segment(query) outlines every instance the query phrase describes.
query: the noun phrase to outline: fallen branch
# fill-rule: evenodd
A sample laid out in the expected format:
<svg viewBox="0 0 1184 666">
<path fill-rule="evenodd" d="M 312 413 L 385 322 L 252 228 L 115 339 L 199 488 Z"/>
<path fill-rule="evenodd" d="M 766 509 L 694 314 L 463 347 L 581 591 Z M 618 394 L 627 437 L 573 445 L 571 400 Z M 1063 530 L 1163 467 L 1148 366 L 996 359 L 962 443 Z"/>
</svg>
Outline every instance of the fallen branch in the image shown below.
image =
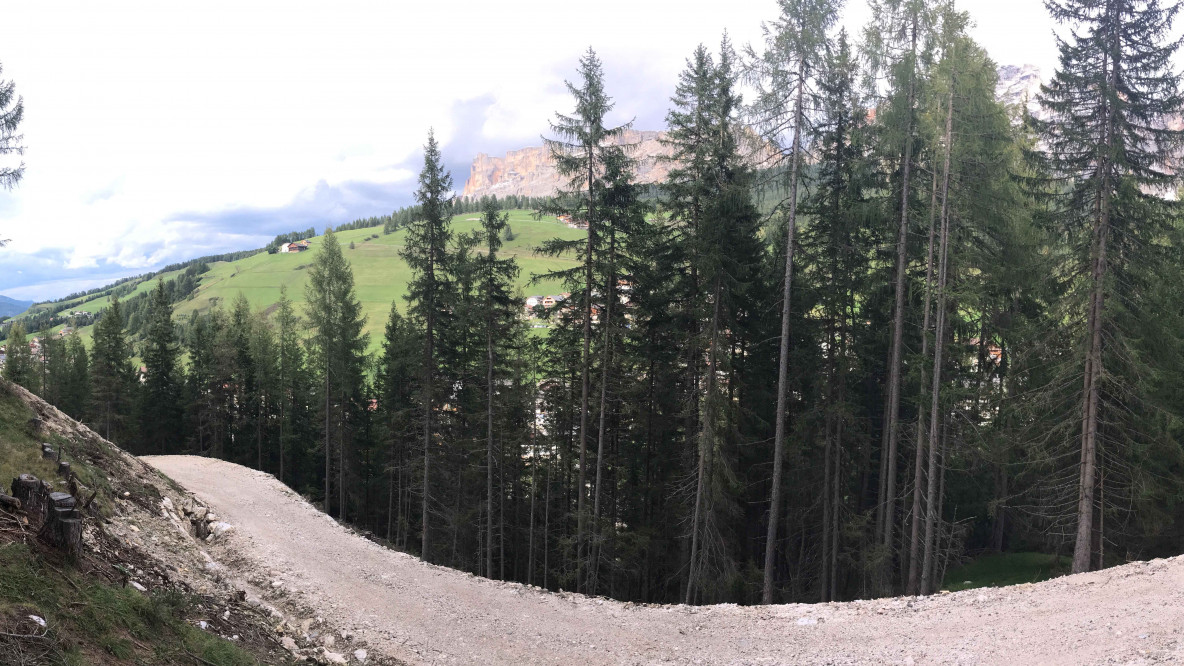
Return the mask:
<svg viewBox="0 0 1184 666">
<path fill-rule="evenodd" d="M 81 588 L 73 581 L 62 571 L 51 565 L 46 562 L 43 562 L 44 565 L 52 570 L 57 573 L 77 591 L 82 592 Z"/>
<path fill-rule="evenodd" d="M 191 652 L 186 648 L 182 649 L 191 657 L 197 661 L 208 666 L 218 666 L 218 665 L 206 660 L 203 658 Z"/>
</svg>

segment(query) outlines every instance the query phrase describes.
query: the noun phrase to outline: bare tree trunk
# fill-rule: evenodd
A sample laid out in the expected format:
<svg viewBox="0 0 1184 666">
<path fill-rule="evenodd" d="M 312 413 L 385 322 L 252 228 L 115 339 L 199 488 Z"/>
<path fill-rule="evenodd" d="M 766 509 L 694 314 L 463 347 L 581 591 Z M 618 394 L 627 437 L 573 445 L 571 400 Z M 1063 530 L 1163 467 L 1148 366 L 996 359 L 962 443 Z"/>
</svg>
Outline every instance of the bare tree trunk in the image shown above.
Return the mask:
<svg viewBox="0 0 1184 666">
<path fill-rule="evenodd" d="M 586 526 L 585 506 L 586 490 L 588 413 L 590 385 L 590 358 L 593 270 L 595 247 L 595 230 L 596 222 L 593 218 L 594 184 L 594 146 L 586 146 L 588 166 L 588 227 L 585 263 L 584 317 L 582 336 L 580 425 L 580 451 L 577 496 L 577 539 L 576 584 L 577 592 L 584 589 L 584 561 Z"/>
<path fill-rule="evenodd" d="M 911 29 L 910 69 L 907 102 L 908 121 L 906 125 L 905 152 L 903 157 L 900 220 L 900 225 L 897 244 L 897 259 L 895 285 L 895 302 L 891 353 L 889 365 L 889 391 L 886 438 L 887 442 L 886 452 L 883 524 L 883 545 L 890 551 L 893 544 L 895 517 L 897 452 L 899 435 L 899 412 L 905 299 L 907 263 L 907 242 L 909 219 L 909 201 L 913 152 L 913 121 L 916 93 L 916 59 L 918 32 L 917 17 L 914 13 Z"/>
<path fill-rule="evenodd" d="M 493 498 L 493 484 L 494 412 L 493 404 L 494 398 L 494 382 L 493 378 L 494 358 L 493 324 L 492 317 L 487 315 L 486 328 L 486 359 L 487 363 L 486 376 L 487 403 L 486 408 L 486 507 L 486 541 L 485 574 L 487 578 L 493 578 L 492 567 L 492 540 L 493 520 L 492 516 Z"/>
<path fill-rule="evenodd" d="M 781 501 L 781 491 L 788 405 L 788 366 L 789 362 L 792 280 L 798 192 L 798 178 L 801 160 L 805 81 L 805 63 L 799 59 L 795 108 L 794 113 L 795 117 L 790 176 L 790 211 L 786 232 L 785 263 L 784 273 L 777 395 L 775 411 L 774 457 L 771 484 L 771 493 L 764 562 L 762 598 L 762 603 L 771 604 L 773 600 L 773 577 L 778 525 Z"/>
<path fill-rule="evenodd" d="M 924 409 L 919 399 L 916 435 L 911 530 L 908 577 L 906 587 L 906 595 L 918 594 L 919 567 L 921 530 L 921 504 L 922 500 L 921 483 L 923 477 L 924 429 Z M 928 379 L 924 366 L 924 360 L 928 355 L 928 339 L 930 323 L 937 191 L 938 181 L 937 170 L 934 168 L 931 195 L 925 288 L 922 331 L 921 372 L 921 396 L 926 393 Z"/>
<path fill-rule="evenodd" d="M 708 371 L 701 422 L 698 472 L 691 538 L 691 546 L 685 604 L 693 603 L 695 589 L 702 572 L 702 547 L 701 538 L 708 520 L 707 487 L 713 468 L 715 442 L 716 396 L 718 377 L 718 365 L 721 306 L 721 279 L 717 274 L 713 288 L 714 300 L 708 352 Z"/>
<path fill-rule="evenodd" d="M 939 246 L 940 255 L 937 288 L 937 304 L 930 412 L 929 439 L 931 443 L 937 439 L 939 432 L 941 379 L 947 314 L 947 299 L 950 213 L 949 198 L 951 158 L 953 136 L 952 132 L 953 118 L 953 81 L 947 101 L 947 115 L 945 132 L 946 154 L 943 172 L 941 227 Z M 933 552 L 935 545 L 934 529 L 937 517 L 937 461 L 936 448 L 931 444 L 929 448 L 927 497 L 925 523 L 924 550 L 920 588 L 922 594 L 932 593 Z"/>
<path fill-rule="evenodd" d="M 587 589 L 588 594 L 595 595 L 598 578 L 600 543 L 600 514 L 603 461 L 605 450 L 606 415 L 608 406 L 607 390 L 610 379 L 610 368 L 613 361 L 612 317 L 614 302 L 616 298 L 615 255 L 615 231 L 609 230 L 609 273 L 606 289 L 603 352 L 598 422 L 598 440 L 593 507 L 593 523 L 591 529 L 591 559 Z"/>
<path fill-rule="evenodd" d="M 423 443 L 424 449 L 421 530 L 421 558 L 425 561 L 430 561 L 429 540 L 430 471 L 432 429 L 434 364 L 434 313 L 429 309 L 427 317 L 426 338 L 424 361 L 424 383 L 424 420 Z"/>
<path fill-rule="evenodd" d="M 326 355 L 325 364 L 325 439 L 324 443 L 325 465 L 325 478 L 324 483 L 325 501 L 325 513 L 331 515 L 331 451 L 331 441 L 330 434 L 331 430 L 330 383 L 330 369 L 329 352 L 327 347 L 324 351 Z"/>
<path fill-rule="evenodd" d="M 1088 571 L 1091 565 L 1091 535 L 1093 524 L 1095 476 L 1096 472 L 1099 395 L 1099 385 L 1102 373 L 1102 320 L 1104 305 L 1107 244 L 1109 229 L 1112 182 L 1108 157 L 1113 145 L 1114 118 L 1112 108 L 1106 108 L 1107 124 L 1105 128 L 1105 156 L 1099 166 L 1102 175 L 1098 194 L 1097 217 L 1093 232 L 1091 277 L 1092 281 L 1088 318 L 1087 346 L 1085 358 L 1082 419 L 1081 453 L 1076 537 L 1072 573 Z M 1102 66 L 1112 68 L 1108 74 L 1113 85 L 1117 64 L 1105 59 Z"/>
</svg>

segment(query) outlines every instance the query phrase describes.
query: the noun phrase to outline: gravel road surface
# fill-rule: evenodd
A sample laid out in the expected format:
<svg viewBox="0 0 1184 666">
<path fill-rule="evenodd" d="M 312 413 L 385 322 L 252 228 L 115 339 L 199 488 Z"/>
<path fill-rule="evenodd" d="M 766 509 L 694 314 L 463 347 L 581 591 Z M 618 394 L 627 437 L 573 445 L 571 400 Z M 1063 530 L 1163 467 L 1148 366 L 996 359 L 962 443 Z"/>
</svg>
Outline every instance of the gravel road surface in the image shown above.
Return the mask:
<svg viewBox="0 0 1184 666">
<path fill-rule="evenodd" d="M 899 598 L 813 605 L 800 604 L 759 607 L 723 605 L 701 607 L 637 605 L 492 581 L 423 562 L 360 538 L 321 513 L 269 475 L 219 460 L 184 455 L 143 458 L 195 494 L 235 528 L 224 541 L 239 576 L 267 576 L 299 595 L 330 622 L 353 631 L 377 651 L 411 664 L 842 664 L 1125 664 L 1184 663 L 1184 561 L 1179 558 L 1140 563 L 1030 585 L 974 590 L 925 598 Z"/>
</svg>

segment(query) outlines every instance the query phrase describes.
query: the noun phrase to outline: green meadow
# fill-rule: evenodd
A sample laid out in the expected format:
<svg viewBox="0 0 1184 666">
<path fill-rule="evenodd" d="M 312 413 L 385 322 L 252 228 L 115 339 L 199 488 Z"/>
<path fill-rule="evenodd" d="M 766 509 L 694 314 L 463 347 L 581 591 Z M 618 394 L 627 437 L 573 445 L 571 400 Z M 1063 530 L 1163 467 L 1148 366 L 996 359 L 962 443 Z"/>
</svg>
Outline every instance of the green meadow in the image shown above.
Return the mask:
<svg viewBox="0 0 1184 666">
<path fill-rule="evenodd" d="M 299 311 L 303 307 L 309 271 L 322 246 L 322 236 L 312 238 L 310 250 L 292 254 L 258 254 L 238 261 L 211 263 L 209 271 L 201 276 L 200 285 L 190 298 L 175 305 L 175 316 L 180 320 L 196 312 L 205 312 L 220 306 L 227 307 L 241 292 L 256 311 L 269 311 L 278 301 L 283 287 Z M 362 304 L 371 351 L 378 349 L 391 305 L 405 308 L 406 286 L 412 274 L 400 255 L 407 235 L 404 229 L 386 236 L 377 228 L 337 232 L 336 236 L 353 270 L 357 295 Z M 532 277 L 575 265 L 574 257 L 543 257 L 535 249 L 545 241 L 553 238 L 582 239 L 585 232 L 570 228 L 550 216 L 536 221 L 530 211 L 510 211 L 509 224 L 515 238 L 503 243 L 502 256 L 515 256 L 521 269 L 518 285 L 524 296 L 554 294 L 562 291 L 562 285 L 553 279 L 530 284 Z M 480 226 L 478 213 L 456 215 L 451 222 L 454 236 L 477 231 Z M 109 293 L 99 293 L 86 302 L 73 306 L 72 310 L 97 312 L 109 306 Z M 158 279 L 173 279 L 179 272 L 165 273 L 137 285 L 132 294 L 150 290 Z M 90 327 L 84 327 L 78 331 L 89 344 Z"/>
</svg>

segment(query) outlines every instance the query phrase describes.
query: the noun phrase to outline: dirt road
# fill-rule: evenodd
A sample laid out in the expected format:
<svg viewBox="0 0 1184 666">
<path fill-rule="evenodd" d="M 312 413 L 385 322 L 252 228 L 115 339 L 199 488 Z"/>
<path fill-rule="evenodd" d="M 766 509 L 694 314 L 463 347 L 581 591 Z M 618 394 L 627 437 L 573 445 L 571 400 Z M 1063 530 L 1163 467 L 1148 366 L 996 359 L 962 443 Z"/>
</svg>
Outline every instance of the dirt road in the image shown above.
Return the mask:
<svg viewBox="0 0 1184 666">
<path fill-rule="evenodd" d="M 240 560 L 235 566 L 256 569 L 238 573 L 268 576 L 295 590 L 327 619 L 352 630 L 376 650 L 412 664 L 924 664 L 1101 664 L 1184 663 L 1184 559 L 1158 560 L 1030 585 L 970 591 L 927 598 L 900 598 L 834 604 L 757 607 L 640 606 L 489 581 L 390 551 L 350 533 L 266 474 L 221 461 L 185 456 L 144 458 L 207 503 L 236 528 L 224 542 Z"/>
</svg>

